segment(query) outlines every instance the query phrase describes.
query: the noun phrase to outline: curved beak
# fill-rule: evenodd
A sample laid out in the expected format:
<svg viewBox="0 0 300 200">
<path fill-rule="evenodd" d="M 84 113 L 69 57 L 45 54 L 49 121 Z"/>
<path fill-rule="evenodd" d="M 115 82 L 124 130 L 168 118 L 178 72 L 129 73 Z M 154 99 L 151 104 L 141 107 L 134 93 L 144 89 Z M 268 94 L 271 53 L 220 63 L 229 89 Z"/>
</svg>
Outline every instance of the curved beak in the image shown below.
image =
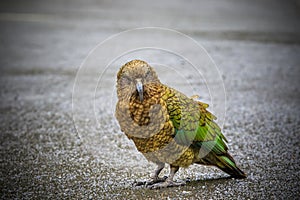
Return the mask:
<svg viewBox="0 0 300 200">
<path fill-rule="evenodd" d="M 141 79 L 136 79 L 136 89 L 139 95 L 139 98 L 142 103 L 143 101 L 143 85 Z"/>
</svg>

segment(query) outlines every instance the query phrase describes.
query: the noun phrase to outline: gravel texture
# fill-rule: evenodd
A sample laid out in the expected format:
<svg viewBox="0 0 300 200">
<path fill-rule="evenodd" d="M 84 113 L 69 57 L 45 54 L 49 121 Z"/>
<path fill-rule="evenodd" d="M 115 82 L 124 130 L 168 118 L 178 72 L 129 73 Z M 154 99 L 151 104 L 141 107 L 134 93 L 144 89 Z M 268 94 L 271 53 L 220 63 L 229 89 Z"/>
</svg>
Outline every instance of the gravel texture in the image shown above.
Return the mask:
<svg viewBox="0 0 300 200">
<path fill-rule="evenodd" d="M 0 199 L 60 199 L 64 198 L 79 199 L 184 199 L 298 199 L 300 195 L 299 183 L 300 127 L 300 28 L 299 1 L 236 1 L 232 0 L 220 1 L 128 1 L 121 2 L 88 0 L 60 1 L 0 1 L 0 71 L 0 125 L 1 139 L 0 152 L 1 156 Z M 109 85 L 95 95 L 99 100 L 96 106 L 97 126 L 93 126 L 95 119 L 92 106 L 84 103 L 95 96 L 93 81 L 99 78 L 99 69 L 105 69 L 104 65 L 99 63 L 98 68 L 86 75 L 81 85 L 82 92 L 81 107 L 76 107 L 84 116 L 74 121 L 72 107 L 72 93 L 77 71 L 90 50 L 106 38 L 121 31 L 144 26 L 156 26 L 173 29 L 187 34 L 204 46 L 220 70 L 226 91 L 226 118 L 223 129 L 229 141 L 229 148 L 239 165 L 248 175 L 247 179 L 239 180 L 231 179 L 224 173 L 214 168 L 194 165 L 180 170 L 174 179 L 188 181 L 186 186 L 156 190 L 131 186 L 133 182 L 146 179 L 156 167 L 135 150 L 134 144 L 121 133 L 112 113 L 115 100 L 114 82 L 117 71 L 112 70 L 105 75 Z M 173 78 L 171 71 L 161 74 L 163 80 L 187 93 L 185 82 Z M 177 63 L 175 59 L 170 61 L 170 65 Z M 188 69 L 183 64 L 182 72 Z M 184 77 L 192 81 L 194 77 Z M 136 37 L 136 41 L 145 39 Z M 115 50 L 107 48 L 107 52 Z M 199 94 L 205 98 L 207 94 Z M 167 175 L 168 170 L 162 172 Z"/>
</svg>

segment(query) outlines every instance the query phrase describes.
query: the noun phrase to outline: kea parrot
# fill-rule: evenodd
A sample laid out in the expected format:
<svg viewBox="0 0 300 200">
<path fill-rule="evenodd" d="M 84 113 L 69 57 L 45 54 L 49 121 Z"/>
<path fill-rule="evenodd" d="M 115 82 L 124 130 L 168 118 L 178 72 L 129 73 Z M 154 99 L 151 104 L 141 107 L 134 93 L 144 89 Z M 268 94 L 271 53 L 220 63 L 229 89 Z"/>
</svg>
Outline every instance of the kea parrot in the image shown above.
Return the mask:
<svg viewBox="0 0 300 200">
<path fill-rule="evenodd" d="M 117 74 L 117 94 L 118 100 L 116 107 L 115 116 L 119 123 L 121 130 L 127 137 L 133 141 L 138 151 L 142 153 L 147 160 L 155 163 L 157 167 L 150 181 L 136 183 L 139 185 L 145 184 L 152 189 L 183 185 L 186 183 L 174 181 L 173 177 L 180 167 L 187 167 L 193 163 L 198 164 L 215 166 L 231 176 L 235 178 L 246 178 L 246 174 L 242 170 L 238 168 L 233 158 L 228 152 L 227 141 L 220 128 L 215 121 L 216 117 L 207 110 L 208 104 L 196 100 L 192 97 L 190 98 L 178 91 L 161 83 L 154 69 L 147 62 L 140 60 L 132 60 L 122 66 Z M 165 164 L 170 164 L 170 172 L 168 177 L 159 177 L 160 172 L 164 168 Z"/>
</svg>

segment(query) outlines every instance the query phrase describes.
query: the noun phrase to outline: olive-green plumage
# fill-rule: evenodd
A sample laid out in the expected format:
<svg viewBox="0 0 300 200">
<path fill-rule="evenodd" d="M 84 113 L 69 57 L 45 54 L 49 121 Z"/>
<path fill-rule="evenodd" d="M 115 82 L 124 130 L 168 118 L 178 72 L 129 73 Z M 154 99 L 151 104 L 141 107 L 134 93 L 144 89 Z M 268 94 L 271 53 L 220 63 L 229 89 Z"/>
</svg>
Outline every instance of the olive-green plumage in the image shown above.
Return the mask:
<svg viewBox="0 0 300 200">
<path fill-rule="evenodd" d="M 133 140 L 138 150 L 150 161 L 156 163 L 158 167 L 153 176 L 152 184 L 157 183 L 154 187 L 168 187 L 176 184 L 172 179 L 179 167 L 187 167 L 193 163 L 216 166 L 225 172 L 236 178 L 244 178 L 247 176 L 237 167 L 233 158 L 229 155 L 226 143 L 227 141 L 220 128 L 214 121 L 217 118 L 207 110 L 208 105 L 190 98 L 179 92 L 161 83 L 158 78 L 153 68 L 149 66 L 146 62 L 138 60 L 133 60 L 122 66 L 117 75 L 117 87 L 118 101 L 115 114 L 122 131 L 126 134 L 128 138 Z M 162 169 L 165 163 L 170 164 L 171 170 L 170 176 L 167 180 L 158 178 L 158 174 Z"/>
</svg>

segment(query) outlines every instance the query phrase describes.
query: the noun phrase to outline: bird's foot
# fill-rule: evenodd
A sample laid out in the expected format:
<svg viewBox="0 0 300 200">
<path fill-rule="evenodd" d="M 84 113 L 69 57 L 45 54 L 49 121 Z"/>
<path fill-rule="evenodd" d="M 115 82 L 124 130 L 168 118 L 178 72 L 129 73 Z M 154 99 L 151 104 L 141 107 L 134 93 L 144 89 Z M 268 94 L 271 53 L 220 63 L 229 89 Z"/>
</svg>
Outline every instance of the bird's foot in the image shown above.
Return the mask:
<svg viewBox="0 0 300 200">
<path fill-rule="evenodd" d="M 144 181 L 134 182 L 134 186 L 142 186 L 142 185 L 146 186 L 150 186 L 158 183 L 165 182 L 168 177 L 166 176 L 165 176 L 161 178 L 157 177 L 153 178 L 153 179 L 148 181 Z"/>
<path fill-rule="evenodd" d="M 183 181 L 177 182 L 170 180 L 169 182 L 168 180 L 164 182 L 158 183 L 148 186 L 149 189 L 157 189 L 171 187 L 175 187 L 182 186 L 186 184 L 187 183 Z"/>
</svg>

